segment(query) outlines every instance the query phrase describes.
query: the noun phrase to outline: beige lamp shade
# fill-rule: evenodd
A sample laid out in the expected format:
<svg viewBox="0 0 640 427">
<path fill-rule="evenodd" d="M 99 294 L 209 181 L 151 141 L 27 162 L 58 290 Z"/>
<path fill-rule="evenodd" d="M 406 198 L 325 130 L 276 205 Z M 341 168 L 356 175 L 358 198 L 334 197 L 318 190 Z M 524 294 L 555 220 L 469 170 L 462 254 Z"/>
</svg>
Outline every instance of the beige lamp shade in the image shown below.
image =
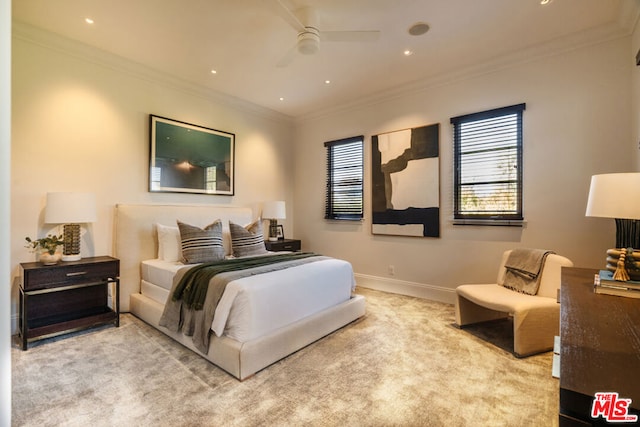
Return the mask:
<svg viewBox="0 0 640 427">
<path fill-rule="evenodd" d="M 640 242 L 640 195 L 640 173 L 613 173 L 613 174 L 592 175 L 586 211 L 586 216 L 597 217 L 614 218 L 616 222 L 616 248 L 640 248 Z"/>
<path fill-rule="evenodd" d="M 586 212 L 586 216 L 628 219 L 640 219 L 640 173 L 612 173 L 612 174 L 592 175 Z"/>
<path fill-rule="evenodd" d="M 284 201 L 269 201 L 263 203 L 263 210 L 262 214 L 263 218 L 268 219 L 286 219 L 286 207 Z"/>
<path fill-rule="evenodd" d="M 53 193 L 47 193 L 47 200 L 45 216 L 45 223 L 54 224 L 83 223 L 96 222 L 96 198 L 94 193 L 55 192 Z"/>
</svg>

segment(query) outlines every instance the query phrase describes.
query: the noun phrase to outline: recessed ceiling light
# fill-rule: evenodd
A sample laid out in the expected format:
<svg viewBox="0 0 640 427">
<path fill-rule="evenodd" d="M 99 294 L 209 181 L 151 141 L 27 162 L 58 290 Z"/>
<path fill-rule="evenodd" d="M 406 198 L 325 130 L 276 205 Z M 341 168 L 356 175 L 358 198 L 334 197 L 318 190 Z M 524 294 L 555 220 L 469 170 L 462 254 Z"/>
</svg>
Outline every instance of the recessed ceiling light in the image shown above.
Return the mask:
<svg viewBox="0 0 640 427">
<path fill-rule="evenodd" d="M 94 24 L 94 20 L 90 18 L 85 18 L 85 22 L 88 24 Z"/>
<path fill-rule="evenodd" d="M 408 30 L 408 34 L 415 36 L 419 36 L 424 34 L 428 32 L 430 28 L 429 25 L 423 22 L 417 22 L 410 26 Z"/>
<path fill-rule="evenodd" d="M 329 84 L 332 82 L 329 80 L 325 80 L 325 84 Z"/>
<path fill-rule="evenodd" d="M 541 5 L 545 5 L 551 3 L 552 0 L 541 0 L 540 3 Z"/>
<path fill-rule="evenodd" d="M 280 97 L 279 99 L 280 101 L 284 101 L 284 97 Z"/>
<path fill-rule="evenodd" d="M 213 74 L 217 74 L 217 71 L 214 69 L 212 69 L 211 72 Z"/>
<path fill-rule="evenodd" d="M 408 49 L 403 52 L 403 53 L 405 56 L 409 56 L 413 55 L 413 51 Z"/>
</svg>

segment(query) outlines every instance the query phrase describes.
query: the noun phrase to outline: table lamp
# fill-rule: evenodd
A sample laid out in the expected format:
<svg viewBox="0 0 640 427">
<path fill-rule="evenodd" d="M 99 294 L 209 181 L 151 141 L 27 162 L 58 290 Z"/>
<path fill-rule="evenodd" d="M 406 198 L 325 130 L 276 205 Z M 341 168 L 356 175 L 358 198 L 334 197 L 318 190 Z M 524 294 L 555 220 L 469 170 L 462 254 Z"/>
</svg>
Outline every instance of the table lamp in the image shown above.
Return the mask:
<svg viewBox="0 0 640 427">
<path fill-rule="evenodd" d="M 64 247 L 62 261 L 76 261 L 81 259 L 80 250 L 80 223 L 96 222 L 96 199 L 95 194 L 89 193 L 54 192 L 56 193 L 47 193 L 47 201 L 45 215 L 45 223 L 54 224 L 65 224 L 63 233 Z"/>
<path fill-rule="evenodd" d="M 277 230 L 277 219 L 286 219 L 286 209 L 284 201 L 270 201 L 268 202 L 264 202 L 263 207 L 263 213 L 262 211 L 263 218 L 270 220 L 269 232 L 268 241 L 278 241 Z"/>
<path fill-rule="evenodd" d="M 628 248 L 640 249 L 640 199 L 640 173 L 614 173 L 610 174 L 592 175 L 586 211 L 586 216 L 614 218 L 616 225 L 616 233 L 615 248 L 607 251 L 610 256 L 608 260 L 608 269 L 614 269 L 611 265 L 617 259 L 609 259 L 612 255 L 616 258 Z M 640 254 L 636 251 L 633 255 L 634 259 L 640 259 Z"/>
</svg>

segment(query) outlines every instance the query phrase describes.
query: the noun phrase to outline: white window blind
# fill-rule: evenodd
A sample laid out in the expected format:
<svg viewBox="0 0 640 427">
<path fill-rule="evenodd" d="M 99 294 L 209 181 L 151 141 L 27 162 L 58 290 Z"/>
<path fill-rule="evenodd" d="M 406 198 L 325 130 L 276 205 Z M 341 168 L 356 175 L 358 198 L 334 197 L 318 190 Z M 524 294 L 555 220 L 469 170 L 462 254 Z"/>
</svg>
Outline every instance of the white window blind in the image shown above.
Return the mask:
<svg viewBox="0 0 640 427">
<path fill-rule="evenodd" d="M 364 136 L 358 136 L 325 143 L 327 154 L 326 194 L 325 209 L 325 219 L 342 220 L 359 220 L 363 218 L 363 148 Z"/>
<path fill-rule="evenodd" d="M 512 106 L 451 118 L 454 130 L 454 151 L 455 167 L 454 190 L 454 219 L 509 220 L 523 220 L 522 193 L 522 115 L 526 105 L 521 104 Z"/>
</svg>

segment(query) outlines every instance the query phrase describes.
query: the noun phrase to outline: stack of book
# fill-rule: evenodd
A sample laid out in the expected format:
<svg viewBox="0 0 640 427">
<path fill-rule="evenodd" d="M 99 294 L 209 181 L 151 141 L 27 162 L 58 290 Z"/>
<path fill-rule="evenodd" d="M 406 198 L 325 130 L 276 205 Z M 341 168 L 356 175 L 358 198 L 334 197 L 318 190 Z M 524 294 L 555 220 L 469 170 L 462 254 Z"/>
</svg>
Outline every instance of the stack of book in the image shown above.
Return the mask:
<svg viewBox="0 0 640 427">
<path fill-rule="evenodd" d="M 613 272 L 606 270 L 600 270 L 599 274 L 595 276 L 594 288 L 594 292 L 598 294 L 602 294 L 636 298 L 640 298 L 640 281 L 617 281 L 613 279 Z"/>
</svg>

